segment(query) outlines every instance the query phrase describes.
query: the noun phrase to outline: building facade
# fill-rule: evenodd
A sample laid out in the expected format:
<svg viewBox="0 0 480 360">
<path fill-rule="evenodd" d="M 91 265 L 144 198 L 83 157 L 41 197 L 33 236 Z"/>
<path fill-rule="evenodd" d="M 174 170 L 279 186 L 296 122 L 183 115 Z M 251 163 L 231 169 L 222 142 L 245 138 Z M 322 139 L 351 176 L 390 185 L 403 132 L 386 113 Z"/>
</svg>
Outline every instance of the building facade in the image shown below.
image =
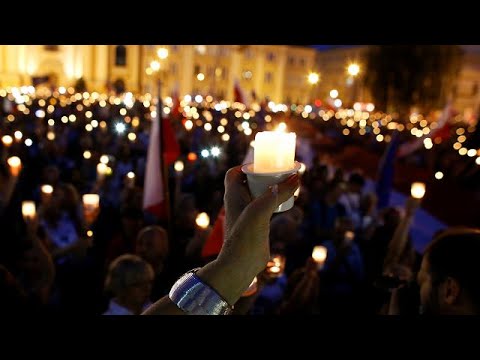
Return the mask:
<svg viewBox="0 0 480 360">
<path fill-rule="evenodd" d="M 237 79 L 245 93 L 258 99 L 267 98 L 276 102 L 292 101 L 301 103 L 311 101 L 312 88 L 307 79 L 308 73 L 314 70 L 316 51 L 312 48 L 297 46 L 251 45 L 66 45 L 0 45 L 0 87 L 29 85 L 39 79 L 46 78 L 57 86 L 72 86 L 80 77 L 85 80 L 88 90 L 93 91 L 104 91 L 116 81 L 123 81 L 126 91 L 137 92 L 158 92 L 157 80 L 161 80 L 163 97 L 169 95 L 176 89 L 181 96 L 188 94 L 212 95 L 223 99 L 232 100 L 234 95 L 234 84 Z M 160 48 L 168 49 L 168 56 L 161 58 L 157 53 Z"/>
<path fill-rule="evenodd" d="M 338 92 L 338 97 L 348 104 L 354 101 L 367 102 L 372 101 L 370 94 L 363 86 L 363 77 L 365 73 L 365 54 L 369 46 L 356 46 L 354 47 L 342 47 L 320 52 L 317 53 L 316 66 L 321 75 L 321 80 L 318 85 L 317 94 L 319 98 L 323 99 L 329 96 L 329 92 L 335 88 Z M 480 46 L 476 45 L 463 45 L 464 55 L 462 61 L 462 65 L 456 81 L 452 90 L 453 95 L 454 107 L 466 115 L 480 111 Z M 349 75 L 348 68 L 352 64 L 357 64 L 359 67 L 359 73 L 355 76 Z"/>
</svg>

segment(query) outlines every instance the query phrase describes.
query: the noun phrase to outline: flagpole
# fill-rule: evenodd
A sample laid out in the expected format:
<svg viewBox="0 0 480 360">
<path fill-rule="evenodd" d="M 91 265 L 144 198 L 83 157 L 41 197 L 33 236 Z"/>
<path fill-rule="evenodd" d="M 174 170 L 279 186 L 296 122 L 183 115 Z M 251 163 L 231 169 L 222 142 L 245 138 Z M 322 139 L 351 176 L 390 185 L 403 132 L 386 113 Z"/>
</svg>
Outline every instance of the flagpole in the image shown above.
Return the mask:
<svg viewBox="0 0 480 360">
<path fill-rule="evenodd" d="M 163 171 L 162 172 L 162 178 L 164 185 L 164 191 L 166 207 L 167 223 L 167 231 L 171 243 L 172 240 L 172 228 L 171 221 L 172 223 L 170 200 L 169 178 L 168 173 L 168 167 L 165 160 L 164 156 L 165 152 L 165 142 L 163 136 L 164 129 L 163 126 L 163 105 L 161 95 L 161 80 L 162 79 L 158 78 L 157 83 L 158 94 L 157 111 L 157 115 L 159 123 L 160 153 L 160 167 Z"/>
</svg>

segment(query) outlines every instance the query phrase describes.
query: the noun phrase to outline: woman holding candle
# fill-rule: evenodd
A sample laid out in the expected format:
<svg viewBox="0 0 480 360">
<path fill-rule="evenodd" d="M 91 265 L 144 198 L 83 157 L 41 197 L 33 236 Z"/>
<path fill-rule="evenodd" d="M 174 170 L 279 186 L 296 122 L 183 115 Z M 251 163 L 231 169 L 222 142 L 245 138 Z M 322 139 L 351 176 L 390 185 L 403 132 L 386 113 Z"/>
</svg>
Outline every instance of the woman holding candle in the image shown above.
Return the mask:
<svg viewBox="0 0 480 360">
<path fill-rule="evenodd" d="M 273 186 L 260 196 L 252 200 L 246 182 L 246 178 L 239 166 L 228 170 L 225 180 L 226 239 L 218 258 L 196 271 L 193 280 L 201 282 L 209 287 L 213 298 L 223 299 L 225 307 L 218 308 L 220 312 L 213 311 L 208 313 L 229 313 L 230 309 L 224 308 L 233 306 L 240 298 L 242 294 L 250 285 L 254 277 L 264 269 L 270 257 L 269 237 L 270 219 L 276 208 L 291 197 L 299 185 L 298 175 L 294 174 L 276 186 Z M 176 314 L 193 313 L 190 311 L 181 309 L 171 298 L 179 288 L 173 287 L 169 297 L 164 297 L 151 306 L 144 314 Z M 202 309 L 193 311 L 195 313 L 202 313 Z"/>
</svg>

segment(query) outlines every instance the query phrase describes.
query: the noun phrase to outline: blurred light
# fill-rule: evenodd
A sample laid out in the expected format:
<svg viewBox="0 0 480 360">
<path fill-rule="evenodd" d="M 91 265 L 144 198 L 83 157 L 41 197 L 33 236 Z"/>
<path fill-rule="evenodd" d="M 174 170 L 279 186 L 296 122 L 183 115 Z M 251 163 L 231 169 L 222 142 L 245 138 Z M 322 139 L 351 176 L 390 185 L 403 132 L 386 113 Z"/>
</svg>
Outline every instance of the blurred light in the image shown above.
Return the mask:
<svg viewBox="0 0 480 360">
<path fill-rule="evenodd" d="M 13 138 L 9 135 L 5 135 L 2 137 L 2 141 L 5 146 L 8 147 L 13 143 Z"/>
<path fill-rule="evenodd" d="M 230 137 L 229 134 L 223 134 L 221 137 L 222 140 L 225 141 L 229 141 Z"/>
<path fill-rule="evenodd" d="M 187 120 L 184 125 L 186 129 L 187 130 L 191 130 L 193 127 L 193 122 L 191 120 Z"/>
<path fill-rule="evenodd" d="M 267 122 L 271 122 L 272 119 L 270 115 L 266 115 L 265 117 L 265 121 Z"/>
<path fill-rule="evenodd" d="M 384 138 L 385 137 L 381 134 L 380 134 L 376 136 L 376 139 L 378 142 L 382 142 Z"/>
<path fill-rule="evenodd" d="M 287 127 L 285 123 L 286 122 L 280 122 L 278 125 L 276 130 L 279 131 L 286 131 Z"/>
<path fill-rule="evenodd" d="M 33 144 L 33 141 L 29 138 L 27 138 L 24 143 L 25 143 L 26 146 L 29 147 Z"/>
<path fill-rule="evenodd" d="M 163 60 L 167 58 L 169 54 L 169 53 L 168 49 L 162 47 L 157 50 L 157 56 L 161 59 Z"/>
<path fill-rule="evenodd" d="M 51 141 L 53 141 L 55 138 L 55 133 L 53 131 L 49 131 L 47 134 L 47 139 Z"/>
<path fill-rule="evenodd" d="M 121 114 L 119 115 L 125 116 L 127 114 L 127 110 L 125 108 L 121 108 L 119 112 Z"/>
<path fill-rule="evenodd" d="M 126 128 L 125 124 L 121 123 L 118 123 L 115 125 L 115 129 L 118 134 L 122 134 L 126 129 Z"/>
<path fill-rule="evenodd" d="M 91 157 L 91 152 L 87 150 L 88 151 L 84 151 L 83 156 L 85 159 L 90 159 Z"/>
<path fill-rule="evenodd" d="M 76 116 L 74 114 L 70 114 L 68 118 L 70 122 L 75 122 L 76 120 Z"/>
<path fill-rule="evenodd" d="M 358 64 L 354 63 L 351 63 L 348 67 L 348 69 L 347 70 L 350 75 L 355 76 L 360 72 L 360 68 Z"/>
<path fill-rule="evenodd" d="M 37 109 L 35 113 L 36 117 L 40 118 L 44 118 L 45 116 L 45 111 L 44 111 L 40 109 L 38 111 Z"/>
<path fill-rule="evenodd" d="M 306 169 L 306 165 L 304 163 L 300 163 L 300 167 L 298 172 L 302 175 L 303 175 Z"/>
<path fill-rule="evenodd" d="M 153 60 L 152 62 L 151 60 L 150 67 L 152 71 L 156 71 L 160 70 L 160 62 L 156 60 Z"/>
<path fill-rule="evenodd" d="M 190 103 L 192 99 L 190 95 L 189 96 L 188 94 L 184 96 L 184 101 L 188 103 Z"/>
<path fill-rule="evenodd" d="M 334 89 L 332 89 L 329 93 L 329 94 L 332 99 L 336 99 L 337 98 L 339 94 L 338 90 Z"/>
<path fill-rule="evenodd" d="M 53 119 L 49 119 L 47 123 L 48 123 L 49 126 L 54 126 L 55 122 Z"/>
<path fill-rule="evenodd" d="M 480 157 L 477 157 L 475 162 L 476 162 L 477 165 L 480 165 Z"/>
<path fill-rule="evenodd" d="M 208 103 L 209 101 L 209 103 L 213 101 L 213 97 L 211 95 L 207 95 L 205 99 Z"/>
<path fill-rule="evenodd" d="M 248 129 L 244 129 L 244 133 L 246 136 L 250 136 L 252 133 L 252 129 L 250 128 L 246 128 Z"/>
<path fill-rule="evenodd" d="M 192 162 L 196 160 L 197 160 L 197 157 L 196 153 L 192 152 L 191 152 L 187 155 L 187 159 Z"/>
<path fill-rule="evenodd" d="M 356 111 L 360 111 L 361 109 L 361 103 L 357 102 L 355 104 L 354 102 L 353 109 Z M 353 115 L 348 115 L 351 116 Z"/>
<path fill-rule="evenodd" d="M 14 136 L 16 140 L 21 140 L 23 136 L 22 132 L 17 130 L 17 131 L 14 132 Z"/>
<path fill-rule="evenodd" d="M 100 162 L 104 164 L 108 164 L 109 160 L 109 156 L 107 155 L 102 155 L 100 158 Z"/>
<path fill-rule="evenodd" d="M 466 148 L 462 147 L 459 151 L 459 154 L 463 156 L 467 154 L 467 152 L 468 152 Z"/>
<path fill-rule="evenodd" d="M 86 131 L 91 132 L 93 130 L 93 126 L 90 124 L 89 124 L 85 125 L 85 127 Z"/>
<path fill-rule="evenodd" d="M 465 129 L 463 128 L 459 128 L 456 130 L 456 134 L 459 135 L 461 135 L 465 133 Z"/>
<path fill-rule="evenodd" d="M 10 122 L 13 122 L 15 119 L 14 115 L 10 114 L 7 116 L 7 120 Z"/>
<path fill-rule="evenodd" d="M 207 122 L 207 123 L 204 124 L 204 129 L 207 131 L 211 131 L 212 127 L 212 126 L 211 124 Z"/>
<path fill-rule="evenodd" d="M 102 120 L 100 123 L 100 127 L 104 129 L 104 128 L 108 127 L 107 126 L 106 122 Z"/>
<path fill-rule="evenodd" d="M 335 99 L 334 102 L 334 104 L 337 108 L 342 106 L 342 101 L 339 99 Z"/>
<path fill-rule="evenodd" d="M 217 127 L 217 131 L 220 133 L 224 133 L 225 129 L 224 127 L 220 125 L 220 126 Z"/>
<path fill-rule="evenodd" d="M 435 174 L 435 178 L 438 180 L 441 180 L 444 176 L 444 175 L 441 171 L 437 171 Z"/>
<path fill-rule="evenodd" d="M 311 105 L 306 105 L 304 109 L 305 112 L 308 113 L 312 112 L 312 110 L 313 110 Z"/>
<path fill-rule="evenodd" d="M 199 81 L 203 81 L 205 79 L 205 75 L 203 73 L 199 73 L 198 75 L 197 73 L 197 80 Z"/>
<path fill-rule="evenodd" d="M 136 135 L 135 133 L 131 132 L 128 134 L 128 139 L 133 142 L 134 141 L 135 141 L 137 136 Z"/>
<path fill-rule="evenodd" d="M 350 134 L 350 130 L 348 129 L 343 129 L 342 133 L 346 136 Z"/>
<path fill-rule="evenodd" d="M 320 78 L 318 73 L 316 73 L 312 72 L 308 74 L 308 82 L 313 85 L 318 83 L 318 82 Z"/>
<path fill-rule="evenodd" d="M 458 142 L 454 143 L 453 147 L 455 150 L 459 150 L 462 146 L 462 144 Z"/>
<path fill-rule="evenodd" d="M 201 95 L 197 95 L 195 96 L 195 100 L 197 103 L 201 103 L 203 101 L 203 97 Z"/>
<path fill-rule="evenodd" d="M 88 230 L 87 232 L 87 236 L 89 237 L 93 237 L 93 231 L 92 230 Z"/>
<path fill-rule="evenodd" d="M 425 184 L 420 182 L 413 182 L 411 186 L 411 194 L 413 198 L 420 199 L 424 197 L 426 191 Z"/>
<path fill-rule="evenodd" d="M 210 219 L 207 213 L 203 212 L 199 214 L 198 214 L 196 218 L 196 223 L 199 227 L 204 229 L 208 227 L 210 222 Z"/>
<path fill-rule="evenodd" d="M 135 176 L 134 172 L 131 171 L 127 173 L 127 178 L 132 179 L 136 178 L 135 177 Z"/>
<path fill-rule="evenodd" d="M 221 152 L 219 148 L 217 147 L 212 147 L 210 151 L 213 157 L 217 157 L 219 156 Z"/>
<path fill-rule="evenodd" d="M 65 94 L 66 92 L 66 88 L 62 86 L 60 88 L 59 86 L 59 90 L 58 88 L 60 94 Z"/>
<path fill-rule="evenodd" d="M 53 187 L 50 185 L 46 184 L 41 186 L 41 192 L 45 194 L 51 194 L 53 191 Z"/>
<path fill-rule="evenodd" d="M 458 137 L 457 140 L 458 142 L 462 143 L 466 141 L 466 136 L 464 135 L 462 135 Z"/>
<path fill-rule="evenodd" d="M 201 152 L 201 156 L 204 158 L 207 158 L 209 155 L 209 151 L 207 149 L 203 149 Z"/>
<path fill-rule="evenodd" d="M 184 169 L 184 164 L 183 162 L 179 160 L 174 163 L 174 168 L 176 172 L 182 172 Z"/>
<path fill-rule="evenodd" d="M 467 153 L 468 156 L 471 157 L 475 156 L 477 153 L 478 152 L 474 149 L 469 149 Z"/>
</svg>

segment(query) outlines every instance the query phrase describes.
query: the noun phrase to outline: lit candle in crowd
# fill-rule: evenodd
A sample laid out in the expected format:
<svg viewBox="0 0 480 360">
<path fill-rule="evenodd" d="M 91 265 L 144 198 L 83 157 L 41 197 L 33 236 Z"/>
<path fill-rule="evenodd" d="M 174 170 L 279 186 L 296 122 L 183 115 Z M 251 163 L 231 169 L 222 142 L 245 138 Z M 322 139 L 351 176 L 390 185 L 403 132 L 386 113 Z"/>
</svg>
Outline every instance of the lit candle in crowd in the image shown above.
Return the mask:
<svg viewBox="0 0 480 360">
<path fill-rule="evenodd" d="M 8 158 L 7 162 L 10 168 L 10 171 L 13 176 L 18 176 L 20 172 L 22 164 L 20 158 L 16 156 L 14 156 L 9 158 Z"/>
<path fill-rule="evenodd" d="M 36 207 L 34 202 L 32 201 L 23 201 L 22 204 L 22 214 L 25 220 L 29 219 L 32 220 L 35 218 L 36 212 Z"/>
<path fill-rule="evenodd" d="M 320 246 L 322 245 L 318 246 L 315 246 L 313 250 L 312 255 L 313 258 L 316 262 L 318 264 L 318 268 L 321 269 L 324 265 L 325 261 L 327 257 L 327 248 L 324 246 Z"/>
<path fill-rule="evenodd" d="M 353 231 L 346 231 L 344 235 L 344 239 L 347 244 L 351 243 L 354 240 L 355 234 Z"/>
<path fill-rule="evenodd" d="M 11 146 L 13 142 L 13 138 L 9 135 L 4 135 L 2 138 L 2 140 L 3 144 L 7 147 L 10 147 Z"/>
<path fill-rule="evenodd" d="M 425 184 L 420 182 L 413 182 L 411 186 L 411 193 L 412 197 L 417 199 L 421 199 L 424 197 L 426 190 Z"/>
<path fill-rule="evenodd" d="M 184 163 L 181 161 L 176 161 L 174 165 L 174 168 L 177 173 L 181 173 L 184 169 Z"/>
<path fill-rule="evenodd" d="M 97 194 L 84 194 L 82 198 L 83 200 L 83 202 L 84 208 L 94 210 L 99 207 L 99 195 Z"/>
<path fill-rule="evenodd" d="M 255 143 L 253 167 L 253 171 L 256 173 L 266 173 L 287 171 L 293 169 L 295 165 L 294 159 L 295 157 L 296 135 L 295 133 L 288 133 L 281 131 L 265 131 L 263 132 L 258 132 L 255 137 Z"/>
<path fill-rule="evenodd" d="M 97 164 L 97 178 L 100 180 L 104 178 L 107 171 L 108 166 L 105 164 L 101 162 Z"/>
<path fill-rule="evenodd" d="M 42 193 L 47 195 L 52 194 L 53 190 L 53 187 L 51 185 L 45 184 L 47 185 L 42 185 L 41 188 Z"/>
<path fill-rule="evenodd" d="M 209 226 L 210 220 L 210 219 L 207 213 L 203 212 L 199 214 L 198 214 L 196 218 L 196 223 L 200 228 L 205 229 Z"/>
<path fill-rule="evenodd" d="M 126 176 L 127 178 L 127 187 L 132 188 L 134 187 L 135 183 L 135 173 L 130 171 L 131 172 L 128 172 Z"/>
</svg>

